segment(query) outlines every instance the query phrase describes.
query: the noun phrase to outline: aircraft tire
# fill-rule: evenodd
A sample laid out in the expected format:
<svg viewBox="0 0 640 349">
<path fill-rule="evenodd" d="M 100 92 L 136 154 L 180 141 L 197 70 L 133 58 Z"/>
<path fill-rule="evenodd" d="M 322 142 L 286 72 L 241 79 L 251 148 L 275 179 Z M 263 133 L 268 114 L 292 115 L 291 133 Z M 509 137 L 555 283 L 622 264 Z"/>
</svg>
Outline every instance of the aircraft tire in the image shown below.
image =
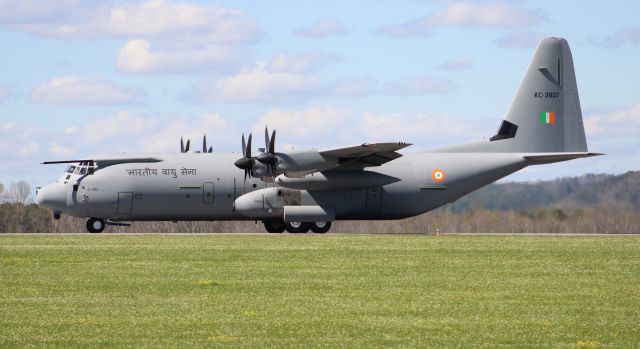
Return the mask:
<svg viewBox="0 0 640 349">
<path fill-rule="evenodd" d="M 285 230 L 285 224 L 283 221 L 279 220 L 267 220 L 263 221 L 265 228 L 266 229 L 268 233 L 283 233 Z"/>
<path fill-rule="evenodd" d="M 285 229 L 290 233 L 307 233 L 310 229 L 311 227 L 309 223 L 303 222 L 285 222 Z"/>
<path fill-rule="evenodd" d="M 87 221 L 86 226 L 87 230 L 91 233 L 100 233 L 104 230 L 105 226 L 105 223 L 103 219 L 95 218 L 92 217 Z"/>
<path fill-rule="evenodd" d="M 317 222 L 308 223 L 310 224 L 310 229 L 315 233 L 322 234 L 326 233 L 330 230 L 332 222 L 328 221 L 327 222 L 321 221 Z"/>
</svg>

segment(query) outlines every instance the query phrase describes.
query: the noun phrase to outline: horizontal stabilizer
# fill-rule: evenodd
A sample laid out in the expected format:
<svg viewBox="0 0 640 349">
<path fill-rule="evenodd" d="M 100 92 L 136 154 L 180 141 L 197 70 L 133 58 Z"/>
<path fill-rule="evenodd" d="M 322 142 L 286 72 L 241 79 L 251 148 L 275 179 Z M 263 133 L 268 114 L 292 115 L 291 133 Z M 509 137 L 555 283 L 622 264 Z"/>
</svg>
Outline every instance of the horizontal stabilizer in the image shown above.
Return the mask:
<svg viewBox="0 0 640 349">
<path fill-rule="evenodd" d="M 523 156 L 526 161 L 532 165 L 541 164 L 546 164 L 571 160 L 579 158 L 583 158 L 603 155 L 605 155 L 601 153 L 583 152 L 560 152 L 558 153 L 549 153 L 527 154 Z"/>
</svg>

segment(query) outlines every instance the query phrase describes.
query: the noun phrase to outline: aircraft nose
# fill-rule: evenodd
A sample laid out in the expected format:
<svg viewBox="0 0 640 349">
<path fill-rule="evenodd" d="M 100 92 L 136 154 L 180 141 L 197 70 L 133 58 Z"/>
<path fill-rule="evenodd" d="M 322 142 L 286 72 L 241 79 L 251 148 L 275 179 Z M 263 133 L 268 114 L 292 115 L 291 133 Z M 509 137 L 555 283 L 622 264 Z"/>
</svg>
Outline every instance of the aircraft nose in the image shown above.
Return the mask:
<svg viewBox="0 0 640 349">
<path fill-rule="evenodd" d="M 37 204 L 56 210 L 60 211 L 66 207 L 66 192 L 64 186 L 56 183 L 43 186 L 43 187 L 38 190 L 35 200 Z"/>
</svg>

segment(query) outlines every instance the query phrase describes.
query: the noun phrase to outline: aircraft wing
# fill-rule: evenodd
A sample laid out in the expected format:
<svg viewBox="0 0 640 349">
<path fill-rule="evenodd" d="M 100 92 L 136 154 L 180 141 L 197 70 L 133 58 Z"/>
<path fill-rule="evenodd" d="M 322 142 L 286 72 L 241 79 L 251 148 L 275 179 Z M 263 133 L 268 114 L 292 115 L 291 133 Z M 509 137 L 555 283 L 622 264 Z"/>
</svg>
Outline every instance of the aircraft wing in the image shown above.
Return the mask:
<svg viewBox="0 0 640 349">
<path fill-rule="evenodd" d="M 337 169 L 361 169 L 365 167 L 378 166 L 403 156 L 397 151 L 411 145 L 412 144 L 401 142 L 394 143 L 364 143 L 360 145 L 336 148 L 324 149 L 320 150 L 319 154 L 326 158 L 330 158 L 337 159 L 338 166 Z"/>
<path fill-rule="evenodd" d="M 124 155 L 120 156 L 116 155 L 117 156 L 103 156 L 89 157 L 81 159 L 68 160 L 52 161 L 46 161 L 41 164 L 55 164 L 72 163 L 87 162 L 91 161 L 99 164 L 100 167 L 104 167 L 118 164 L 129 163 L 151 163 L 160 162 L 164 160 L 159 158 L 153 157 L 142 157 L 138 156 Z"/>
</svg>

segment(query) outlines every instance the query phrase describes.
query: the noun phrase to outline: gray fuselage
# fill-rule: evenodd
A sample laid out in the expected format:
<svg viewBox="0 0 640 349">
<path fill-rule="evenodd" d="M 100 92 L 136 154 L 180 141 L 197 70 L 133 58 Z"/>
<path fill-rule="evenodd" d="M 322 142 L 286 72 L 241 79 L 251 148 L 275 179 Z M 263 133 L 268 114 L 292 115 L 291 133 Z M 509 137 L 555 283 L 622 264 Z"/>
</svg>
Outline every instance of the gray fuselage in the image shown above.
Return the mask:
<svg viewBox="0 0 640 349">
<path fill-rule="evenodd" d="M 396 178 L 395 182 L 381 186 L 359 189 L 295 190 L 255 178 L 243 179 L 243 172 L 234 167 L 233 163 L 238 154 L 185 153 L 157 156 L 164 161 L 153 163 L 134 163 L 118 164 L 96 169 L 94 174 L 66 174 L 58 181 L 40 189 L 39 201 L 55 211 L 77 217 L 95 217 L 117 221 L 163 220 L 173 221 L 196 220 L 259 220 L 282 214 L 258 200 L 268 200 L 265 196 L 277 197 L 279 192 L 294 193 L 295 205 L 330 207 L 335 213 L 335 219 L 392 219 L 405 218 L 429 211 L 455 200 L 461 196 L 525 167 L 527 163 L 521 153 L 496 153 L 484 154 L 419 152 L 407 155 L 378 167 L 368 168 L 368 171 Z M 233 202 L 247 193 L 250 198 L 257 197 L 254 209 L 236 210 Z M 444 178 L 433 179 L 436 169 L 444 173 Z"/>
</svg>

